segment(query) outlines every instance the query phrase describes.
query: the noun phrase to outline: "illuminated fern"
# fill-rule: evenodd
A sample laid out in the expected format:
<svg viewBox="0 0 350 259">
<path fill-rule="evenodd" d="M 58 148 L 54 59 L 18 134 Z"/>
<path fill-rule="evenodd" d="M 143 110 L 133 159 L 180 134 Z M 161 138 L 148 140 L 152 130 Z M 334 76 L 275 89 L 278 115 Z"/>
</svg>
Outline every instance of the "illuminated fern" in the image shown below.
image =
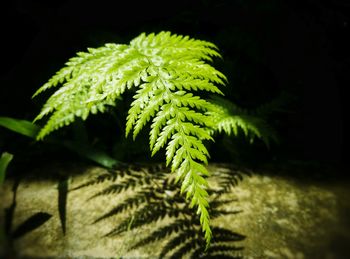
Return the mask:
<svg viewBox="0 0 350 259">
<path fill-rule="evenodd" d="M 127 89 L 136 88 L 134 99 L 128 112 L 126 127 L 126 136 L 132 132 L 134 139 L 146 125 L 150 122 L 149 144 L 153 155 L 163 148 L 166 148 L 166 166 L 171 165 L 171 171 L 177 174 L 176 180 L 181 182 L 181 193 L 186 193 L 187 199 L 191 199 L 191 207 L 196 206 L 202 228 L 208 246 L 211 239 L 210 219 L 206 178 L 209 174 L 205 166 L 209 157 L 208 151 L 204 144 L 204 140 L 212 140 L 213 132 L 223 130 L 229 134 L 233 131 L 236 135 L 238 127 L 242 128 L 247 136 L 250 131 L 253 136 L 261 137 L 266 142 L 268 134 L 264 133 L 261 121 L 251 116 L 233 116 L 227 106 L 221 106 L 214 100 L 206 100 L 200 97 L 197 92 L 204 91 L 216 94 L 223 94 L 217 86 L 225 84 L 226 77 L 206 62 L 211 62 L 213 57 L 220 57 L 216 46 L 212 43 L 166 32 L 161 32 L 157 34 L 142 34 L 134 39 L 128 44 L 107 44 L 100 48 L 89 48 L 87 52 L 79 52 L 76 57 L 69 60 L 64 67 L 36 92 L 34 96 L 50 88 L 61 86 L 47 101 L 35 121 L 49 116 L 48 120 L 37 136 L 38 140 L 42 139 L 51 132 L 73 122 L 78 116 L 84 120 L 92 113 L 105 112 L 107 107 L 115 105 L 117 100 Z"/>
</svg>

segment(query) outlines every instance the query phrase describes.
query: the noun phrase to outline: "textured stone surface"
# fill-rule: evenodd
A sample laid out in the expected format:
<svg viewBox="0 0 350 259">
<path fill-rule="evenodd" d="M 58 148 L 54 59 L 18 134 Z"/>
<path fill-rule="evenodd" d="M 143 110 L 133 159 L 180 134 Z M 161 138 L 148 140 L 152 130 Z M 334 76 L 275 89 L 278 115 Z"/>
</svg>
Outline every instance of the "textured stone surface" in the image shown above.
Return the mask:
<svg viewBox="0 0 350 259">
<path fill-rule="evenodd" d="M 241 251 L 235 251 L 230 255 L 248 258 L 350 258 L 347 245 L 350 240 L 349 193 L 349 184 L 342 182 L 333 182 L 303 181 L 280 176 L 258 173 L 243 174 L 243 179 L 228 192 L 222 195 L 223 199 L 233 200 L 222 206 L 226 210 L 241 212 L 231 215 L 223 215 L 213 220 L 213 225 L 224 227 L 247 237 L 243 240 L 234 243 L 245 248 Z M 106 195 L 88 200 L 92 195 L 110 186 L 113 181 L 107 181 L 76 190 L 71 189 L 101 174 L 106 174 L 106 170 L 98 167 L 80 167 L 76 166 L 60 168 L 56 166 L 52 174 L 50 167 L 28 174 L 20 180 L 16 193 L 16 205 L 13 216 L 12 226 L 13 230 L 35 213 L 44 212 L 53 215 L 45 223 L 20 237 L 11 241 L 8 237 L 3 237 L 0 253 L 12 252 L 5 248 L 13 247 L 12 255 L 27 256 L 37 258 L 44 257 L 121 258 L 150 258 L 157 257 L 163 247 L 167 244 L 169 237 L 136 249 L 128 249 L 136 242 L 162 226 L 169 224 L 170 219 L 166 217 L 160 221 L 110 237 L 102 237 L 133 212 L 130 211 L 93 223 L 99 217 L 111 209 L 142 186 L 118 195 Z M 3 230 L 5 223 L 5 208 L 9 208 L 13 201 L 13 190 L 14 180 L 7 180 L 0 190 L 0 223 Z M 63 234 L 58 206 L 59 196 L 59 179 L 66 176 L 69 191 L 67 195 L 66 212 L 66 233 Z M 221 165 L 210 165 L 210 171 L 218 173 L 229 170 Z M 219 186 L 216 177 L 212 177 L 211 184 Z"/>
</svg>

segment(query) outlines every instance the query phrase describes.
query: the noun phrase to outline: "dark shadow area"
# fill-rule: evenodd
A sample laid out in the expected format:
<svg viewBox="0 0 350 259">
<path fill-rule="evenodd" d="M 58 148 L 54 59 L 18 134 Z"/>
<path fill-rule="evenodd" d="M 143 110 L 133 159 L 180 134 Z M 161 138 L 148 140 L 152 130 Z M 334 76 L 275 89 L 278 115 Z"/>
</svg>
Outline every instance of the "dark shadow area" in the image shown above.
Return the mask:
<svg viewBox="0 0 350 259">
<path fill-rule="evenodd" d="M 6 208 L 5 211 L 5 233 L 7 236 L 11 236 L 12 228 L 12 221 L 16 206 L 16 201 L 17 189 L 19 185 L 20 181 L 18 180 L 17 179 L 13 185 L 12 191 L 13 193 L 12 203 L 11 203 L 10 207 Z"/>
<path fill-rule="evenodd" d="M 66 209 L 67 205 L 68 185 L 68 178 L 67 176 L 61 178 L 58 184 L 58 208 L 59 216 L 61 224 L 63 234 L 65 235 L 66 231 Z"/>
<path fill-rule="evenodd" d="M 15 239 L 20 237 L 31 231 L 35 230 L 35 229 L 40 227 L 42 225 L 52 217 L 52 215 L 44 212 L 40 212 L 36 213 L 29 218 L 27 219 L 20 225 L 15 229 L 11 235 L 11 237 Z"/>
<path fill-rule="evenodd" d="M 185 198 L 185 194 L 181 194 L 179 186 L 174 177 L 163 165 L 150 166 L 140 165 L 140 167 L 131 165 L 127 168 L 117 170 L 97 177 L 73 189 L 72 191 L 109 181 L 110 185 L 103 190 L 92 195 L 87 202 L 92 199 L 97 199 L 102 196 L 112 196 L 117 200 L 119 194 L 132 190 L 134 191 L 112 209 L 95 220 L 93 224 L 121 214 L 126 212 L 129 216 L 125 218 L 113 229 L 106 233 L 105 237 L 112 237 L 126 231 L 130 231 L 147 226 L 153 223 L 157 223 L 156 229 L 135 243 L 131 245 L 130 249 L 146 246 L 157 241 L 167 240 L 166 245 L 162 248 L 159 258 L 180 258 L 188 253 L 193 258 L 242 258 L 243 248 L 240 243 L 236 246 L 236 242 L 244 240 L 245 236 L 224 227 L 219 227 L 214 224 L 212 228 L 213 236 L 212 242 L 208 250 L 204 253 L 205 242 L 198 216 Z M 217 218 L 236 214 L 241 211 L 221 208 L 225 205 L 234 208 L 236 199 L 223 199 L 222 195 L 227 193 L 243 179 L 243 175 L 247 175 L 249 171 L 236 168 L 226 168 L 217 172 L 211 172 L 221 185 L 215 188 L 210 186 L 207 190 L 211 198 L 209 212 L 213 221 Z"/>
<path fill-rule="evenodd" d="M 13 225 L 13 220 L 15 212 L 16 206 L 16 199 L 17 189 L 21 180 L 15 180 L 12 190 L 13 194 L 13 199 L 10 207 L 6 208 L 4 213 L 5 219 L 5 234 L 4 241 L 6 244 L 6 246 L 2 245 L 6 249 L 4 254 L 2 254 L 3 258 L 7 258 L 9 259 L 13 258 L 17 258 L 15 250 L 13 246 L 13 242 L 17 239 L 38 228 L 48 221 L 52 216 L 51 214 L 44 212 L 38 212 L 34 214 L 25 220 L 19 225 L 15 229 Z"/>
</svg>

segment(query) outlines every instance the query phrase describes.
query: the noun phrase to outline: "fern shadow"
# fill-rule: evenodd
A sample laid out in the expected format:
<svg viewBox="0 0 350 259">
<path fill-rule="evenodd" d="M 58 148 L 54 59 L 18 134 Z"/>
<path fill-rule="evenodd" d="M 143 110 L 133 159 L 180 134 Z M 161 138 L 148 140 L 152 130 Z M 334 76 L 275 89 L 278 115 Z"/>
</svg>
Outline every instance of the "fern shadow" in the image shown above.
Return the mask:
<svg viewBox="0 0 350 259">
<path fill-rule="evenodd" d="M 4 251 L 0 251 L 0 257 L 4 256 L 4 258 L 17 258 L 17 252 L 14 246 L 14 241 L 31 232 L 42 226 L 44 224 L 51 219 L 52 215 L 46 212 L 37 212 L 31 215 L 25 219 L 22 223 L 15 227 L 14 227 L 13 223 L 15 215 L 17 204 L 17 193 L 18 187 L 20 183 L 20 178 L 16 178 L 13 184 L 12 191 L 13 192 L 12 201 L 9 207 L 4 208 L 4 216 L 5 220 L 4 225 L 4 240 L 1 240 L 5 243 L 0 245 L 4 247 Z"/>
<path fill-rule="evenodd" d="M 242 258 L 244 248 L 241 244 L 246 237 L 229 228 L 223 227 L 219 224 L 214 224 L 220 222 L 220 217 L 227 217 L 235 215 L 241 211 L 231 209 L 237 200 L 228 195 L 232 189 L 242 180 L 244 175 L 250 175 L 247 170 L 226 165 L 215 165 L 211 171 L 216 184 L 210 184 L 207 190 L 211 198 L 209 212 L 211 216 L 213 237 L 210 247 L 205 251 L 206 243 L 198 217 L 180 190 L 179 185 L 173 176 L 164 165 L 133 165 L 117 169 L 104 174 L 82 184 L 74 189 L 86 188 L 92 185 L 108 182 L 108 186 L 99 192 L 93 194 L 87 201 L 111 194 L 118 199 L 118 195 L 131 191 L 127 196 L 111 209 L 94 220 L 93 224 L 124 214 L 128 214 L 104 235 L 108 238 L 114 237 L 131 230 L 151 228 L 150 232 L 142 231 L 145 233 L 128 247 L 128 252 L 155 243 L 162 244 L 158 254 L 159 258 L 181 258 L 186 255 L 192 258 Z"/>
</svg>

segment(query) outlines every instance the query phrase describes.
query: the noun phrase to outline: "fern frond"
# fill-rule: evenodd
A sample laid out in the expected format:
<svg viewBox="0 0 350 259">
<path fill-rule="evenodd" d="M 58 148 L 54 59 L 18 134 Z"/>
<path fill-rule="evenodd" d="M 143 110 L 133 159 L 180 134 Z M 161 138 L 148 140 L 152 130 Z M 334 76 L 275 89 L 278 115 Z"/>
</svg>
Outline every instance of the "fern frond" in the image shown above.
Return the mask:
<svg viewBox="0 0 350 259">
<path fill-rule="evenodd" d="M 191 198 L 191 206 L 197 206 L 197 212 L 200 216 L 200 220 L 208 245 L 210 241 L 211 235 L 209 223 L 209 214 L 207 209 L 209 205 L 207 201 L 208 195 L 206 191 L 207 182 L 204 176 L 208 176 L 208 171 L 201 163 L 207 164 L 209 154 L 202 141 L 212 139 L 206 128 L 213 126 L 210 117 L 205 115 L 203 111 L 207 110 L 208 102 L 193 93 L 195 91 L 207 91 L 220 94 L 222 93 L 215 84 L 224 84 L 225 76 L 210 65 L 206 64 L 203 60 L 211 60 L 212 56 L 219 56 L 214 45 L 203 41 L 193 40 L 183 36 L 171 35 L 167 32 L 156 35 L 152 34 L 147 36 L 143 34 L 130 43 L 149 59 L 148 75 L 134 97 L 127 119 L 126 136 L 133 129 L 134 139 L 147 123 L 151 121 L 150 144 L 153 155 L 166 145 L 166 159 L 167 165 L 172 164 L 171 168 L 173 172 L 177 171 L 177 179 L 182 181 L 181 191 L 187 193 L 187 198 Z"/>
<path fill-rule="evenodd" d="M 50 118 L 38 135 L 36 139 L 42 139 L 51 132 L 63 126 L 68 125 L 74 121 L 77 116 L 85 120 L 92 113 L 105 112 L 105 106 L 114 105 L 116 100 L 126 89 L 139 84 L 140 80 L 139 74 L 146 71 L 148 63 L 147 59 L 136 50 L 126 45 L 106 44 L 104 47 L 95 49 L 90 48 L 88 53 L 79 52 L 77 57 L 73 58 L 66 63 L 66 67 L 62 69 L 34 94 L 34 96 L 44 91 L 61 83 L 62 87 L 53 94 L 47 101 L 42 110 L 34 121 L 42 119 L 44 116 L 52 114 Z"/>
<path fill-rule="evenodd" d="M 110 57 L 116 53 L 120 53 L 124 51 L 127 47 L 126 45 L 106 44 L 106 45 L 97 49 L 89 48 L 87 52 L 78 52 L 76 57 L 71 58 L 66 64 L 66 66 L 57 72 L 51 79 L 35 92 L 34 97 L 50 88 L 55 87 L 66 82 L 70 81 L 70 79 L 75 78 L 85 70 L 85 72 L 89 72 L 88 69 L 90 65 L 90 69 L 96 68 L 97 65 L 101 65 L 106 63 L 105 61 L 103 64 L 102 59 L 105 57 Z"/>
<path fill-rule="evenodd" d="M 239 132 L 242 131 L 246 137 L 250 138 L 250 142 L 253 142 L 255 138 L 260 138 L 268 147 L 271 140 L 278 142 L 277 134 L 270 128 L 264 120 L 258 117 L 249 114 L 249 112 L 239 107 L 233 103 L 217 96 L 216 96 L 211 99 L 209 108 L 207 114 L 212 117 L 214 121 L 213 126 L 211 130 L 211 135 L 216 131 L 220 132 L 218 133 L 224 132 L 228 135 L 238 136 Z"/>
<path fill-rule="evenodd" d="M 131 133 L 135 139 L 148 123 L 150 127 L 149 140 L 152 156 L 165 147 L 166 165 L 171 165 L 171 171 L 176 174 L 176 182 L 181 181 L 181 191 L 190 201 L 191 208 L 195 206 L 208 248 L 211 237 L 207 178 L 209 173 L 206 167 L 210 155 L 203 141 L 213 140 L 212 135 L 215 131 L 224 131 L 228 134 L 237 135 L 240 128 L 250 138 L 259 137 L 268 144 L 269 136 L 262 121 L 246 114 L 235 114 L 230 103 L 219 104 L 213 100 L 208 101 L 201 98 L 201 92 L 223 95 L 219 87 L 225 85 L 227 78 L 207 62 L 215 58 L 221 57 L 216 46 L 212 43 L 166 32 L 142 34 L 134 39 L 128 44 L 107 44 L 100 48 L 89 48 L 87 52 L 79 52 L 76 57 L 69 60 L 64 67 L 36 92 L 34 96 L 53 87 L 61 86 L 47 101 L 35 120 L 40 120 L 49 115 L 47 122 L 39 133 L 36 139 L 42 139 L 56 129 L 70 124 L 77 118 L 86 119 L 91 114 L 106 111 L 107 107 L 115 105 L 117 101 L 126 90 L 136 88 L 126 121 L 126 137 Z M 149 200 L 141 195 L 131 200 L 127 200 L 98 221 Z M 116 185 L 106 192 L 119 192 L 126 186 Z"/>
</svg>

